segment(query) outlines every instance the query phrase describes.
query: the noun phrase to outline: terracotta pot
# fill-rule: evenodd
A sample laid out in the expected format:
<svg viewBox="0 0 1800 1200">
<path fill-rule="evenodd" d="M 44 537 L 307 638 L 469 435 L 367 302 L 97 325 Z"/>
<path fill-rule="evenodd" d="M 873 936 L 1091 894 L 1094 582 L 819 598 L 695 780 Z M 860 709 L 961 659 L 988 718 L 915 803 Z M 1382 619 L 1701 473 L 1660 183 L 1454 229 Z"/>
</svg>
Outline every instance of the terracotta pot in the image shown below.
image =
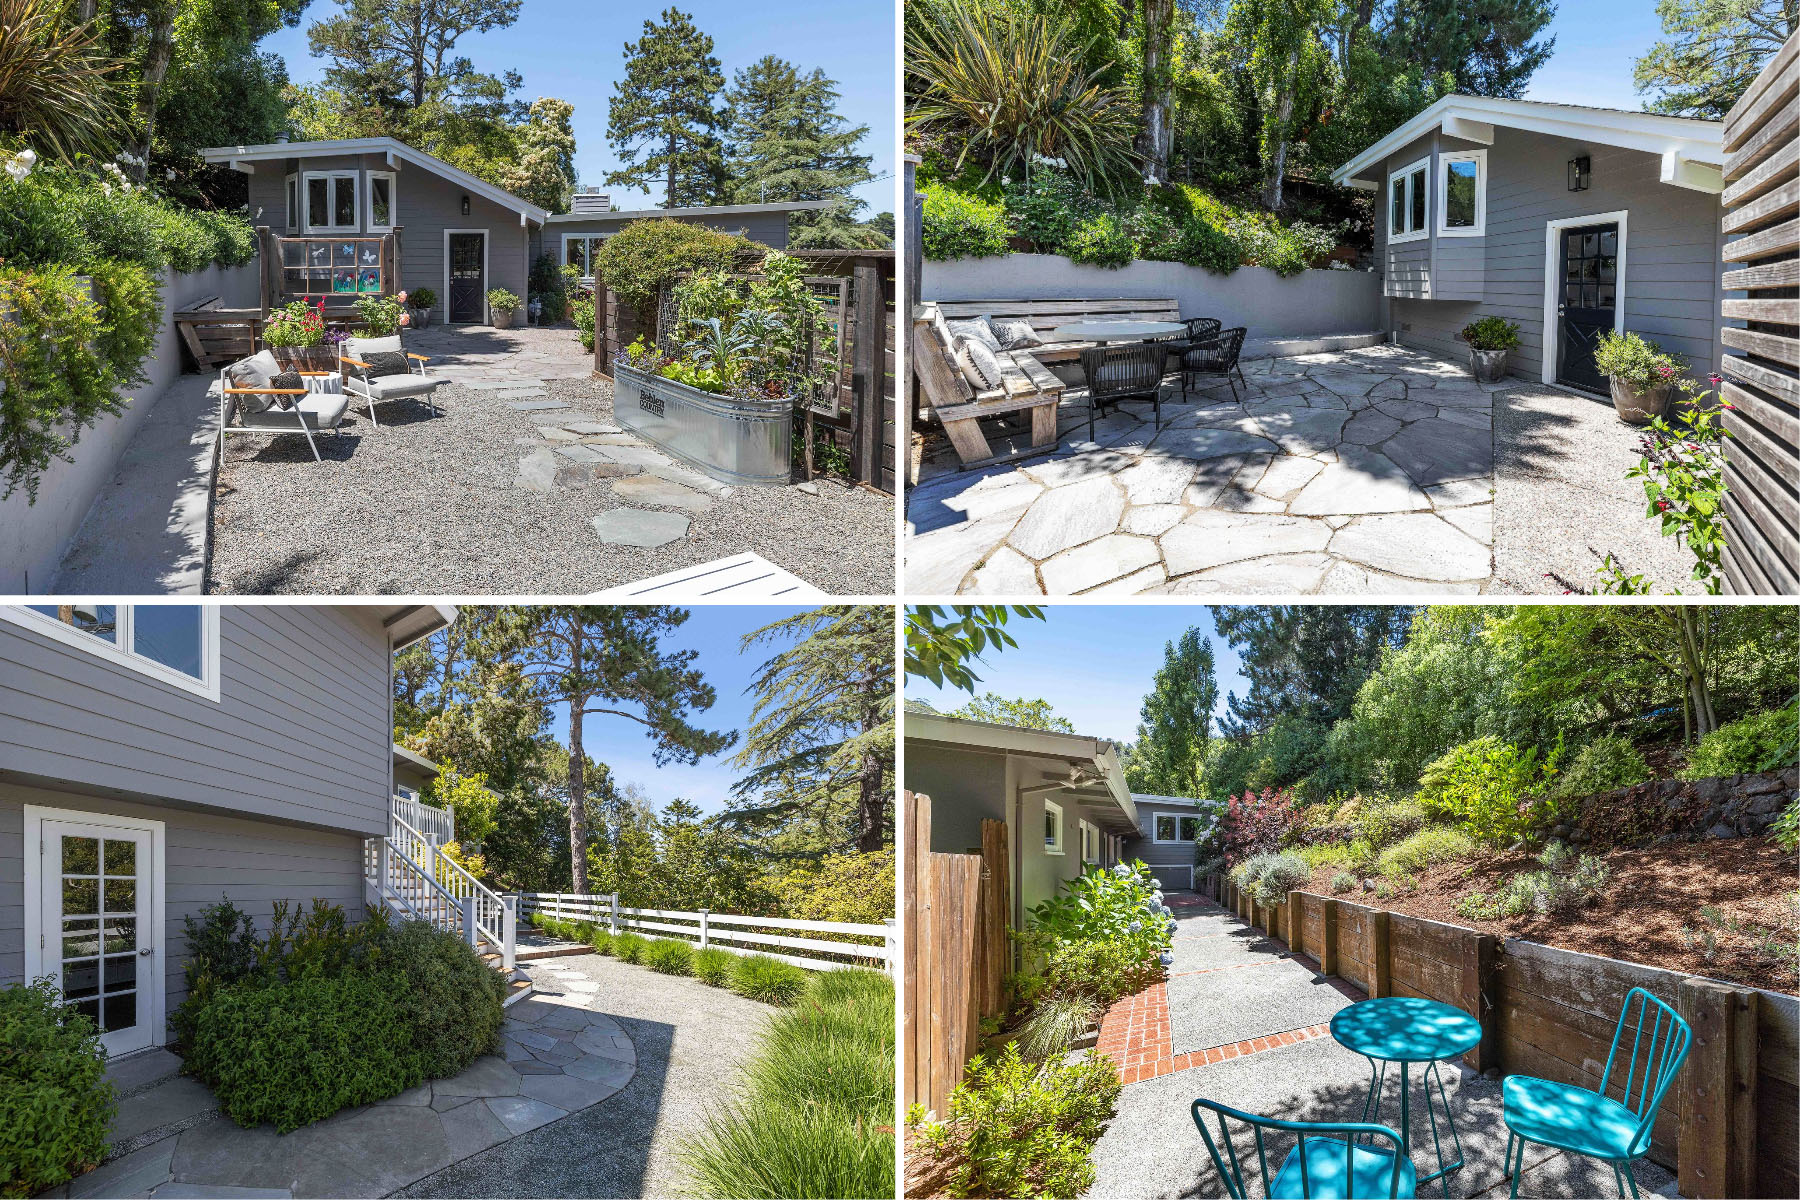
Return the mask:
<svg viewBox="0 0 1800 1200">
<path fill-rule="evenodd" d="M 271 347 L 272 352 L 284 370 L 307 371 L 336 371 L 339 366 L 337 351 L 332 347 L 322 345 L 309 347 Z"/>
<path fill-rule="evenodd" d="M 516 309 L 505 309 L 493 308 L 491 315 L 491 326 L 498 329 L 509 329 L 513 327 L 516 316 Z"/>
<path fill-rule="evenodd" d="M 1473 376 L 1476 381 L 1482 383 L 1495 383 L 1504 378 L 1507 354 L 1507 350 L 1485 350 L 1472 347 L 1470 351 L 1470 363 Z"/>
<path fill-rule="evenodd" d="M 1655 418 L 1664 415 L 1674 388 L 1673 384 L 1662 384 L 1641 392 L 1632 390 L 1626 382 L 1616 377 L 1609 377 L 1610 391 L 1618 418 L 1625 423 L 1635 425 L 1646 424 Z"/>
</svg>

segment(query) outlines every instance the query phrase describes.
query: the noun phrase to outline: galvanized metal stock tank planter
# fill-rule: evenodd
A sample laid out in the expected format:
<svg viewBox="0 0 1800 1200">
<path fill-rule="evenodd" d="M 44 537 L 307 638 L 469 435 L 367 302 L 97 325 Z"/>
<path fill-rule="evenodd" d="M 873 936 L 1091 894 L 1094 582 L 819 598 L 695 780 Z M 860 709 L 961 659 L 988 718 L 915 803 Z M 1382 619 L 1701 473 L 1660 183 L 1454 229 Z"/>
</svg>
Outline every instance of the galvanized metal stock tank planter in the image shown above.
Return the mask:
<svg viewBox="0 0 1800 1200">
<path fill-rule="evenodd" d="M 749 399 L 714 394 L 618 363 L 614 372 L 614 415 L 620 425 L 683 462 L 722 482 L 734 485 L 786 485 L 790 478 L 792 403 L 787 397 L 775 400 Z"/>
</svg>

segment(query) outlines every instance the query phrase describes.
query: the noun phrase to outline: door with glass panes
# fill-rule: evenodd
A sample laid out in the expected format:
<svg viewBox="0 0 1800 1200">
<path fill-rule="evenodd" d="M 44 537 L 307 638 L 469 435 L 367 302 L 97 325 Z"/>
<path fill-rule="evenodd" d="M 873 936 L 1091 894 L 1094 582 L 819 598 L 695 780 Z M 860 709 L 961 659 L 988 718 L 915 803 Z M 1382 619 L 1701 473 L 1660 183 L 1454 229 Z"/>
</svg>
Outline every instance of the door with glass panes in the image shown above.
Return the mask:
<svg viewBox="0 0 1800 1200">
<path fill-rule="evenodd" d="M 154 827 L 151 822 L 111 823 L 107 818 L 70 815 L 42 819 L 38 851 L 39 929 L 33 932 L 39 953 L 38 972 L 53 977 L 67 1004 L 96 1021 L 106 1053 L 114 1056 L 153 1045 L 158 998 L 164 985 L 159 976 L 154 897 L 161 882 L 154 877 Z"/>
</svg>

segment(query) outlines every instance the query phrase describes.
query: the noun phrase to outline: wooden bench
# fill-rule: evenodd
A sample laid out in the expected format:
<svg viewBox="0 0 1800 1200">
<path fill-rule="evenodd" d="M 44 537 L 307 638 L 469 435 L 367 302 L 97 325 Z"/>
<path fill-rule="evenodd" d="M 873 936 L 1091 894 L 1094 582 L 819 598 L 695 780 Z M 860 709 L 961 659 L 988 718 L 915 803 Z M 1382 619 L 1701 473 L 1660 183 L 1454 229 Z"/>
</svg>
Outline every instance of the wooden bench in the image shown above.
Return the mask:
<svg viewBox="0 0 1800 1200">
<path fill-rule="evenodd" d="M 1076 299 L 1048 300 L 988 299 L 935 302 L 946 321 L 982 317 L 1029 320 L 1036 331 L 1048 341 L 1055 329 L 1078 321 L 1095 320 L 1128 320 L 1178 323 L 1182 319 L 1177 301 L 1171 298 Z M 1096 344 L 1092 342 L 1054 342 L 1025 352 L 1042 363 L 1072 363 L 1079 360 L 1080 352 Z"/>
<path fill-rule="evenodd" d="M 201 372 L 207 372 L 255 353 L 263 324 L 262 309 L 223 309 L 217 297 L 208 297 L 186 310 L 174 313 L 176 327 Z"/>
<path fill-rule="evenodd" d="M 911 344 L 914 373 L 931 415 L 942 424 L 965 470 L 1050 452 L 1057 446 L 1057 409 L 1066 386 L 1028 351 L 1001 352 L 1002 378 L 999 387 L 977 392 L 963 374 L 946 339 L 936 303 L 925 303 L 914 309 Z M 983 418 L 1000 416 L 1028 411 L 1031 425 L 1030 445 L 996 454 L 978 423 Z"/>
</svg>

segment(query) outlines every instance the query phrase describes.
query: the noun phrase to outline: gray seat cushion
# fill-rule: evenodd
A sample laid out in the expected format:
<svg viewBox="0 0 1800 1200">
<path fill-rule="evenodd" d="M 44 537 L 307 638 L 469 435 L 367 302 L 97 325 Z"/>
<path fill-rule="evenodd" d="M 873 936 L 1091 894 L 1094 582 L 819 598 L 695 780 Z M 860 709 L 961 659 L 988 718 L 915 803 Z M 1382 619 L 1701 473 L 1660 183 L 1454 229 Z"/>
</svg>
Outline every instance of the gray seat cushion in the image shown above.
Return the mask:
<svg viewBox="0 0 1800 1200">
<path fill-rule="evenodd" d="M 282 372 L 282 368 L 271 351 L 265 349 L 226 367 L 224 373 L 230 387 L 241 389 L 260 389 L 274 386 L 273 379 Z M 239 395 L 232 398 L 238 411 L 246 413 L 260 412 L 270 407 L 275 398 L 267 395 Z"/>
<path fill-rule="evenodd" d="M 346 390 L 379 401 L 429 394 L 441 384 L 443 380 L 413 374 L 373 378 L 366 382 L 355 374 L 345 380 Z"/>
</svg>

